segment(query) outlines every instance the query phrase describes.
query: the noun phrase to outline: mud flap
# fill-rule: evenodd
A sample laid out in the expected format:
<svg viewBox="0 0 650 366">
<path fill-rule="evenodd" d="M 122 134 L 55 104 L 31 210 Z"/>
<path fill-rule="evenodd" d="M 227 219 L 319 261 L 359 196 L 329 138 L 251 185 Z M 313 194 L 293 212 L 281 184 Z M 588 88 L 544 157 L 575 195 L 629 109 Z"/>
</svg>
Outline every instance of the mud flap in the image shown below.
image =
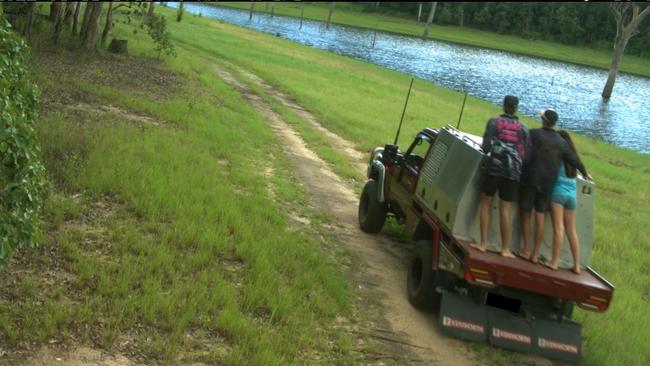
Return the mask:
<svg viewBox="0 0 650 366">
<path fill-rule="evenodd" d="M 443 291 L 439 291 L 441 296 L 440 310 L 438 318 L 438 324 L 441 329 L 453 336 L 464 339 L 476 341 L 487 341 L 487 331 L 488 327 L 487 320 L 487 312 L 485 307 L 464 299 L 458 295 L 450 292 Z"/>
<path fill-rule="evenodd" d="M 572 362 L 579 361 L 581 354 L 581 328 L 579 324 L 571 321 L 566 321 L 562 323 L 537 319 L 532 323 L 517 315 L 503 310 L 475 303 L 456 294 L 439 289 L 440 297 L 440 308 L 438 318 L 438 325 L 444 331 L 454 337 L 475 341 L 486 341 L 495 346 L 528 353 L 535 353 L 548 358 Z"/>
<path fill-rule="evenodd" d="M 579 360 L 581 355 L 581 326 L 577 323 L 571 321 L 567 321 L 560 323 L 552 321 L 536 320 L 534 328 L 535 340 L 534 344 L 535 352 L 543 356 L 570 362 L 575 362 Z"/>
<path fill-rule="evenodd" d="M 527 352 L 533 351 L 533 329 L 530 323 L 523 318 L 513 315 L 509 312 L 493 308 L 488 308 L 489 342 L 493 345 L 518 351 Z"/>
</svg>

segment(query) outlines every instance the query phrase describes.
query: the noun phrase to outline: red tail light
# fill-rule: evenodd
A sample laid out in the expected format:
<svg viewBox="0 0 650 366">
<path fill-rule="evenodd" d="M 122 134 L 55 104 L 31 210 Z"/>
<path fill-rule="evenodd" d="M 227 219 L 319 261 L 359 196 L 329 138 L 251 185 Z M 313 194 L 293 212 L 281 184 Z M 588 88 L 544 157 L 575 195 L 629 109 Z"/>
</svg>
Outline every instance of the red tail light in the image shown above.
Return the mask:
<svg viewBox="0 0 650 366">
<path fill-rule="evenodd" d="M 494 275 L 489 271 L 477 268 L 470 268 L 465 274 L 465 279 L 470 283 L 485 287 L 491 288 L 495 287 L 495 282 Z"/>
<path fill-rule="evenodd" d="M 577 304 L 582 308 L 593 311 L 599 312 L 603 312 L 607 309 L 609 304 L 609 300 L 601 297 L 591 295 L 588 298 Z"/>
</svg>

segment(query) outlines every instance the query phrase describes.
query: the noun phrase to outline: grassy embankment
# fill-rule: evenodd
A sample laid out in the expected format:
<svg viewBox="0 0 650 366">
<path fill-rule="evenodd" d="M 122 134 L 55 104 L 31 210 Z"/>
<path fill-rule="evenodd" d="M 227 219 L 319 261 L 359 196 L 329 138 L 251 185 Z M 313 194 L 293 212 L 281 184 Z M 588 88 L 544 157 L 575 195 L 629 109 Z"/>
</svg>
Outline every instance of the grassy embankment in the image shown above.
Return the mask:
<svg viewBox="0 0 650 366">
<path fill-rule="evenodd" d="M 410 77 L 404 74 L 296 44 L 276 37 L 201 18 L 189 18 L 183 28 L 174 28 L 174 39 L 228 60 L 257 74 L 286 92 L 319 117 L 326 127 L 352 141 L 363 151 L 382 145 L 393 138 Z M 576 318 L 583 323 L 584 363 L 591 365 L 642 365 L 650 363 L 650 350 L 646 341 L 650 335 L 650 274 L 647 256 L 650 215 L 646 208 L 650 205 L 650 188 L 647 183 L 650 178 L 650 157 L 577 135 L 576 142 L 583 159 L 597 182 L 598 190 L 594 249 L 591 265 L 617 286 L 613 304 L 606 313 L 600 315 L 576 309 Z M 457 120 L 462 98 L 461 94 L 418 79 L 414 85 L 402 132 L 401 145 L 405 146 L 418 130 L 427 126 L 438 127 Z M 497 106 L 470 97 L 465 108 L 462 127 L 469 132 L 481 134 L 487 118 L 500 112 Z M 530 127 L 538 127 L 539 123 L 529 118 L 523 118 Z M 311 130 L 304 122 L 302 129 Z"/>
<path fill-rule="evenodd" d="M 573 46 L 542 40 L 530 40 L 519 37 L 474 29 L 465 27 L 449 26 L 443 26 L 432 24 L 430 30 L 428 38 L 467 45 L 506 51 L 526 55 L 574 63 L 604 69 L 609 69 L 612 55 L 610 49 L 596 49 L 587 47 Z M 364 13 L 354 4 L 343 3 L 335 5 L 331 21 L 334 23 L 421 37 L 423 32 L 424 24 L 412 19 L 373 13 Z M 643 76 L 650 76 L 650 61 L 646 58 L 626 54 L 623 59 L 620 70 L 626 72 Z M 320 21 L 325 21 L 328 14 L 328 3 L 304 3 L 304 18 Z M 302 4 L 297 3 L 275 3 L 275 14 L 300 17 Z M 249 10 L 251 3 L 237 2 L 221 2 L 217 5 Z M 256 4 L 255 10 L 264 14 L 266 8 L 261 4 Z M 428 13 L 428 3 L 423 10 L 423 21 Z"/>
<path fill-rule="evenodd" d="M 204 64 L 209 54 L 178 48 L 178 57 L 158 62 L 107 55 L 80 57 L 61 48 L 56 54 L 43 50 L 33 53 L 32 75 L 43 93 L 43 106 L 37 125 L 44 160 L 54 189 L 46 207 L 42 249 L 18 253 L 10 265 L 0 270 L 7 280 L 0 301 L 0 336 L 3 350 L 60 341 L 90 343 L 140 358 L 187 363 L 191 361 L 225 364 L 350 363 L 350 336 L 332 324 L 338 314 L 349 318 L 353 302 L 348 284 L 350 256 L 305 229 L 293 229 L 286 211 L 296 210 L 318 222 L 318 215 L 302 208 L 306 198 L 294 180 L 278 141 L 258 113 Z M 131 54 L 154 57 L 153 45 L 144 31 L 133 34 L 135 26 L 118 23 L 115 36 L 128 38 Z M 168 23 L 178 35 L 191 21 L 189 14 L 179 26 L 168 11 Z M 211 27 L 202 22 L 203 31 L 212 32 Z"/>
</svg>

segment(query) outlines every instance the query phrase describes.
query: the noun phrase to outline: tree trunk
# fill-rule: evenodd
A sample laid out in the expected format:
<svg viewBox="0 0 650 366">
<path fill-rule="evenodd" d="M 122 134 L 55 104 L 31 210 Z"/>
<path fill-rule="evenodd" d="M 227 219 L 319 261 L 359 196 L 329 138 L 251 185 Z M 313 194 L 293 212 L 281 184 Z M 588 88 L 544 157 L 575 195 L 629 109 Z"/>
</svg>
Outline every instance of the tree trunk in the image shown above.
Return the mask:
<svg viewBox="0 0 650 366">
<path fill-rule="evenodd" d="M 459 26 L 462 27 L 464 26 L 464 7 L 462 6 L 460 6 L 459 13 Z"/>
<path fill-rule="evenodd" d="M 108 34 L 112 26 L 112 18 L 113 6 L 113 2 L 109 2 L 105 24 L 102 34 L 101 39 L 101 45 L 103 46 L 107 40 Z"/>
<path fill-rule="evenodd" d="M 72 24 L 72 18 L 74 14 L 74 11 L 76 4 L 75 2 L 66 2 L 65 10 L 64 15 L 65 13 L 64 19 L 64 23 L 66 27 L 71 28 Z"/>
<path fill-rule="evenodd" d="M 251 1 L 251 6 L 249 14 L 249 21 L 252 21 L 253 14 L 255 5 L 255 1 Z"/>
<path fill-rule="evenodd" d="M 27 13 L 27 17 L 25 25 L 23 31 L 23 35 L 25 35 L 27 39 L 28 43 L 31 43 L 31 36 L 33 21 L 34 16 L 33 16 L 35 5 L 35 3 L 30 3 L 28 6 Z"/>
<path fill-rule="evenodd" d="M 272 4 L 271 7 L 271 18 L 275 17 L 274 16 L 274 10 L 275 4 Z"/>
<path fill-rule="evenodd" d="M 49 20 L 53 22 L 55 22 L 59 12 L 59 9 L 63 7 L 63 3 L 59 2 L 53 1 L 50 8 Z"/>
<path fill-rule="evenodd" d="M 62 27 L 63 27 L 65 14 L 64 15 L 65 9 L 62 5 L 56 8 L 57 12 L 55 15 L 54 26 L 54 32 L 53 43 L 55 47 L 58 45 L 59 37 Z"/>
<path fill-rule="evenodd" d="M 79 35 L 82 39 L 84 38 L 87 31 L 89 19 L 93 9 L 93 4 L 95 3 L 85 3 L 85 8 L 84 15 Z"/>
<path fill-rule="evenodd" d="M 76 2 L 74 11 L 72 29 L 72 34 L 75 35 L 76 35 L 78 27 L 78 18 L 79 16 L 81 3 L 80 2 Z"/>
<path fill-rule="evenodd" d="M 427 23 L 426 23 L 422 38 L 427 39 L 429 31 L 430 24 L 431 24 L 434 17 L 437 5 L 437 2 L 432 2 L 431 4 L 431 8 L 427 19 Z"/>
<path fill-rule="evenodd" d="M 86 51 L 90 51 L 94 50 L 97 39 L 99 24 L 99 20 L 101 15 L 103 4 L 101 1 L 96 3 L 88 3 L 89 8 L 91 8 L 91 13 L 89 17 L 87 28 L 82 41 L 82 46 Z"/>
<path fill-rule="evenodd" d="M 301 8 L 301 12 L 300 25 L 299 29 L 301 29 L 303 24 L 304 14 L 304 5 L 302 5 Z"/>
<path fill-rule="evenodd" d="M 417 21 L 419 24 L 421 20 L 422 6 L 422 2 L 419 2 L 418 5 L 418 10 Z"/>
<path fill-rule="evenodd" d="M 154 1 L 150 1 L 148 10 L 148 14 L 147 14 L 150 19 L 154 14 L 154 6 L 155 2 Z"/>
<path fill-rule="evenodd" d="M 327 19 L 326 28 L 329 29 L 329 27 L 334 6 L 335 3 L 334 2 L 330 2 L 328 15 Z"/>
<path fill-rule="evenodd" d="M 375 2 L 375 12 L 378 12 L 378 9 L 380 2 Z"/>
<path fill-rule="evenodd" d="M 620 67 L 620 63 L 627 43 L 627 39 L 621 35 L 616 43 L 615 47 L 608 77 L 607 81 L 601 95 L 604 98 L 610 98 L 612 93 L 616 78 Z"/>
<path fill-rule="evenodd" d="M 610 98 L 612 94 L 616 78 L 618 73 L 625 48 L 630 38 L 637 34 L 637 28 L 646 16 L 650 15 L 650 5 L 640 12 L 638 4 L 622 3 L 610 3 L 610 10 L 614 16 L 616 23 L 617 29 L 612 60 L 609 73 L 608 78 L 601 94 L 604 99 Z M 631 9 L 631 14 L 628 13 Z M 627 24 L 624 23 L 627 19 Z"/>
<path fill-rule="evenodd" d="M 181 22 L 184 10 L 183 9 L 184 4 L 182 0 L 181 0 L 179 5 L 179 9 L 177 15 L 177 22 Z"/>
</svg>

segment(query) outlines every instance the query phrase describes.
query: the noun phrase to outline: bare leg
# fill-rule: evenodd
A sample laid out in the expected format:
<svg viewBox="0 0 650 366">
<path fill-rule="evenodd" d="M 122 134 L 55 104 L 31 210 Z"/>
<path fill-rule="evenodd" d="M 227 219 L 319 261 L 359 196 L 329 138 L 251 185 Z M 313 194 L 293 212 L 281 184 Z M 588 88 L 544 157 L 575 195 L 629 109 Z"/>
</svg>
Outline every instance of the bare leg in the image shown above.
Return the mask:
<svg viewBox="0 0 650 366">
<path fill-rule="evenodd" d="M 501 256 L 507 257 L 514 258 L 514 256 L 511 252 L 509 248 L 510 231 L 509 210 L 511 203 L 500 199 L 500 220 L 501 242 Z"/>
<path fill-rule="evenodd" d="M 564 208 L 561 204 L 553 203 L 551 205 L 551 213 L 553 228 L 553 234 L 552 255 L 551 262 L 545 265 L 550 268 L 554 270 L 558 269 L 558 262 L 561 249 L 563 243 L 564 235 Z"/>
<path fill-rule="evenodd" d="M 531 211 L 526 212 L 522 211 L 521 216 L 522 235 L 523 247 L 519 253 L 519 255 L 525 258 L 529 258 L 531 254 L 529 250 L 530 237 L 531 225 Z"/>
<path fill-rule="evenodd" d="M 540 251 L 543 238 L 544 230 L 544 213 L 542 212 L 535 211 L 535 237 L 534 235 L 535 240 L 533 253 L 529 259 L 534 263 L 538 262 L 539 251 Z"/>
<path fill-rule="evenodd" d="M 579 243 L 579 240 L 576 231 L 576 214 L 575 210 L 564 210 L 564 221 L 566 232 L 573 257 L 574 264 L 573 271 L 578 274 L 580 273 Z"/>
<path fill-rule="evenodd" d="M 486 252 L 486 244 L 488 233 L 489 224 L 490 216 L 490 212 L 492 200 L 493 196 L 488 196 L 483 193 L 481 194 L 480 209 L 480 234 L 481 236 L 479 244 L 474 243 L 470 245 L 472 247 L 482 252 Z"/>
</svg>

